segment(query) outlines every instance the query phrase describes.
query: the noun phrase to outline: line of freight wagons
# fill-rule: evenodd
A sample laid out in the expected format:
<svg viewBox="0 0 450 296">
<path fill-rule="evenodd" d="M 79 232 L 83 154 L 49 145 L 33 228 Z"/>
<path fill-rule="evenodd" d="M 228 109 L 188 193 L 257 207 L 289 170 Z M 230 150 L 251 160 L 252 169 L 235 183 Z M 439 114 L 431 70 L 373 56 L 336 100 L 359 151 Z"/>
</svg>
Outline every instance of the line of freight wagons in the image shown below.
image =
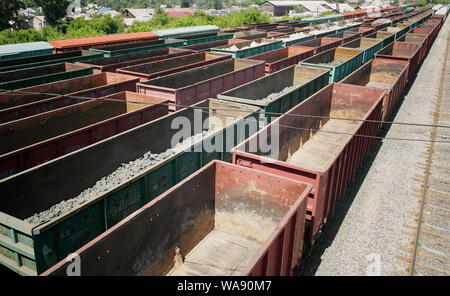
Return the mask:
<svg viewBox="0 0 450 296">
<path fill-rule="evenodd" d="M 380 121 L 388 118 L 398 103 L 406 83 L 412 79 L 442 25 L 444 17 L 432 16 L 427 10 L 409 14 L 408 30 L 398 36 L 388 30 L 383 35 L 366 25 L 351 29 L 353 35 L 316 38 L 317 42 L 305 42 L 243 59 L 186 48 L 211 43 L 229 46 L 245 41 L 226 38 L 226 34 L 208 32 L 202 43 L 198 35 L 180 36 L 178 30 L 169 33 L 185 48 L 161 48 L 153 41 L 139 40 L 130 46 L 110 46 L 105 50 L 127 48 L 127 53 L 88 60 L 70 61 L 91 70 L 79 78 L 46 81 L 41 76 L 32 86 L 0 95 L 0 137 L 7 139 L 0 153 L 0 191 L 11 198 L 1 200 L 0 225 L 0 262 L 20 274 L 65 274 L 67 255 L 77 250 L 82 259 L 82 274 L 141 274 L 152 275 L 225 274 L 272 275 L 288 275 L 301 259 L 304 243 L 312 245 L 325 222 L 333 216 L 334 203 L 340 198 L 368 150 L 380 125 L 366 120 Z M 206 122 L 204 139 L 187 145 L 194 151 L 176 151 L 161 161 L 93 195 L 87 202 L 62 210 L 60 214 L 36 224 L 25 222 L 27 218 L 77 196 L 125 163 L 135 160 L 150 151 L 159 155 L 173 148 L 171 141 L 177 131 L 170 128 L 174 118 L 188 118 L 193 130 L 198 116 Z M 279 137 L 271 139 L 279 151 L 275 154 L 250 149 L 255 142 L 259 148 L 273 130 L 279 131 Z M 204 147 L 224 143 L 232 134 L 233 142 L 221 152 L 212 152 Z M 22 64 L 2 62 L 0 68 L 19 70 Z M 183 264 L 173 266 L 174 258 L 178 253 L 186 257 Z M 246 129 L 244 123 L 254 120 L 256 130 Z M 211 252 L 218 243 L 225 253 Z M 46 62 L 38 56 L 29 64 Z M 64 58 L 87 56 L 83 48 L 80 54 Z M 339 117 L 356 119 L 352 121 L 330 119 Z M 238 241 L 247 251 L 234 247 Z M 102 100 L 86 100 L 86 98 L 106 98 Z M 197 40 L 191 44 L 182 40 Z"/>
</svg>

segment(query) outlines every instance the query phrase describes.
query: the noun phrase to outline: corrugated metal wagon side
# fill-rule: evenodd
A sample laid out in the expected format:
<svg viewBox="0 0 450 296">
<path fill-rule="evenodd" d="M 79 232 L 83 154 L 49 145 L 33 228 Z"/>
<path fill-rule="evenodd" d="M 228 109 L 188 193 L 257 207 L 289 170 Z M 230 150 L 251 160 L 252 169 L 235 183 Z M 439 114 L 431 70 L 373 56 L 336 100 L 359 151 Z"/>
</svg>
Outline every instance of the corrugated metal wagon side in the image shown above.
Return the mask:
<svg viewBox="0 0 450 296">
<path fill-rule="evenodd" d="M 204 66 L 226 60 L 231 59 L 231 55 L 216 54 L 205 52 L 200 53 L 195 53 L 178 57 L 151 62 L 118 69 L 115 71 L 118 73 L 132 76 L 139 77 L 141 81 L 147 81 L 147 80 L 172 74 Z"/>
<path fill-rule="evenodd" d="M 363 64 L 364 53 L 363 50 L 358 50 L 341 48 L 337 48 L 331 49 L 304 60 L 300 62 L 300 65 L 311 66 L 323 68 L 330 69 L 329 82 L 337 82 L 341 80 L 349 74 L 358 68 Z"/>
<path fill-rule="evenodd" d="M 250 57 L 249 59 L 254 60 L 261 60 L 266 62 L 265 67 L 265 71 L 266 75 L 276 72 L 292 65 L 296 65 L 301 61 L 314 55 L 314 50 L 310 48 L 301 48 L 294 46 L 282 48 L 265 53 L 258 55 Z"/>
</svg>

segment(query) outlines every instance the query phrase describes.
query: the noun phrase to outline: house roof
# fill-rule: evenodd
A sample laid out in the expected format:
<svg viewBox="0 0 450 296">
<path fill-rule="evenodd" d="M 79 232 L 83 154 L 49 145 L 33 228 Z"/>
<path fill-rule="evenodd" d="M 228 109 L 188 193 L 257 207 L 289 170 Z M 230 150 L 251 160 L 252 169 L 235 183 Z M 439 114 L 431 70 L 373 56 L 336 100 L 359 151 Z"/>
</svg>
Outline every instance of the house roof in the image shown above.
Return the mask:
<svg viewBox="0 0 450 296">
<path fill-rule="evenodd" d="M 128 11 L 132 14 L 135 18 L 140 19 L 152 18 L 154 13 L 154 9 L 125 9 Z"/>
</svg>

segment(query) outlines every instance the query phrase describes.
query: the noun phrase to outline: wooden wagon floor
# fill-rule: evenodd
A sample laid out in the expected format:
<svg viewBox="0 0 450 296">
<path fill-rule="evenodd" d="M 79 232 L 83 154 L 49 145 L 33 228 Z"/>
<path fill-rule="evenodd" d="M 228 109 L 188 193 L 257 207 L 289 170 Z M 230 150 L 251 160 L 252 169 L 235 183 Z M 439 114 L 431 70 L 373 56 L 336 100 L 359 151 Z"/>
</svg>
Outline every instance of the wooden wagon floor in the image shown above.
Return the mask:
<svg viewBox="0 0 450 296">
<path fill-rule="evenodd" d="M 325 171 L 327 167 L 339 153 L 351 136 L 348 134 L 352 134 L 356 132 L 359 122 L 356 121 L 331 119 L 318 131 L 314 134 L 312 138 L 311 138 L 287 160 L 287 162 L 296 165 L 300 165 L 305 168 L 309 168 L 313 170 L 321 171 Z"/>
<path fill-rule="evenodd" d="M 262 246 L 255 241 L 237 235 L 231 234 L 215 227 L 199 244 L 186 255 L 184 262 L 181 266 L 175 267 L 166 274 L 169 276 L 201 276 L 243 275 L 245 267 L 249 264 L 251 259 L 255 257 L 257 252 Z"/>
<path fill-rule="evenodd" d="M 387 83 L 372 81 L 371 81 L 365 85 L 365 87 L 369 87 L 382 89 L 389 90 L 393 87 L 393 83 Z"/>
</svg>

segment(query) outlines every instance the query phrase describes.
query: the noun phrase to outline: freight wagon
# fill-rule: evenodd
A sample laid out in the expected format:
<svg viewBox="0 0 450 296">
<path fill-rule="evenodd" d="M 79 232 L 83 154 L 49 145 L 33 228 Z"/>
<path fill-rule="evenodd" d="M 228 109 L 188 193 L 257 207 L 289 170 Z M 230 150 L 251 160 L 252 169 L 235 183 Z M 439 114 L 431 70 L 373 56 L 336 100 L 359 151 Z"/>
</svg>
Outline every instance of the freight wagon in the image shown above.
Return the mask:
<svg viewBox="0 0 450 296">
<path fill-rule="evenodd" d="M 290 275 L 302 255 L 307 196 L 311 189 L 311 185 L 262 172 L 255 171 L 219 161 L 214 161 L 190 176 L 176 186 L 141 208 L 109 230 L 87 244 L 76 252 L 81 256 L 81 276 L 104 275 L 129 275 L 178 276 L 197 275 L 223 276 L 230 275 L 277 276 Z M 42 275 L 54 275 L 65 276 L 68 263 L 65 259 L 47 271 Z"/>
<path fill-rule="evenodd" d="M 368 62 L 347 77 L 340 81 L 342 84 L 348 84 L 359 85 L 372 88 L 382 89 L 386 91 L 386 94 L 383 100 L 383 113 L 382 120 L 385 121 L 390 118 L 399 102 L 407 82 L 408 62 L 406 61 L 389 60 L 376 58 Z"/>
<path fill-rule="evenodd" d="M 420 52 L 420 44 L 414 43 L 399 42 L 395 42 L 385 47 L 377 53 L 375 54 L 375 58 L 379 58 L 391 60 L 398 60 L 407 61 L 409 64 L 407 78 L 408 82 L 412 80 L 414 76 L 415 76 L 419 66 Z"/>
<path fill-rule="evenodd" d="M 151 62 L 118 69 L 115 71 L 118 73 L 138 77 L 143 81 L 168 75 L 204 66 L 224 60 L 231 59 L 231 55 L 225 55 L 201 52 L 203 53 L 195 53 L 178 57 Z"/>
<path fill-rule="evenodd" d="M 158 39 L 158 35 L 151 32 L 140 32 L 136 33 L 110 34 L 107 35 L 99 36 L 84 37 L 63 39 L 59 40 L 51 40 L 47 42 L 54 48 L 54 53 L 58 53 L 62 52 L 82 50 L 83 49 L 87 50 L 91 48 L 128 43 L 141 42 Z"/>
<path fill-rule="evenodd" d="M 7 90 L 14 90 L 57 81 L 89 75 L 93 73 L 93 69 L 74 64 L 66 63 L 60 63 L 62 64 L 57 64 L 16 70 L 0 73 L 0 89 Z"/>
<path fill-rule="evenodd" d="M 382 103 L 385 91 L 366 87 L 333 83 L 315 94 L 290 110 L 285 114 L 233 149 L 233 163 L 259 171 L 267 172 L 305 182 L 314 186 L 308 198 L 307 214 L 308 226 L 307 242 L 313 244 L 323 224 L 332 217 L 335 201 L 344 195 L 345 187 L 353 177 L 357 167 L 361 165 L 363 159 L 374 139 L 365 136 L 376 136 L 380 124 L 369 122 L 381 120 L 382 112 Z M 351 118 L 356 120 L 343 120 L 339 118 Z"/>
<path fill-rule="evenodd" d="M 304 60 L 300 62 L 300 65 L 312 66 L 322 68 L 330 69 L 329 76 L 329 82 L 337 82 L 341 80 L 349 74 L 361 66 L 363 63 L 364 52 L 361 50 L 357 50 L 341 48 L 334 48 L 316 55 L 310 58 Z"/>
<path fill-rule="evenodd" d="M 307 48 L 302 48 L 295 46 L 282 48 L 272 51 L 251 57 L 248 59 L 254 60 L 258 60 L 265 61 L 265 74 L 268 75 L 290 66 L 298 64 L 301 61 L 314 55 L 314 50 Z"/>
<path fill-rule="evenodd" d="M 106 57 L 111 57 L 124 54 L 134 53 L 153 50 L 162 48 L 175 47 L 181 47 L 185 44 L 183 40 L 175 39 L 159 39 L 155 40 L 143 42 L 129 43 L 125 44 L 102 47 L 92 48 L 89 50 L 96 52 L 102 53 Z"/>
<path fill-rule="evenodd" d="M 4 196 L 15 196 L 0 199 L 0 263 L 21 274 L 40 274 L 120 221 L 159 195 L 172 187 L 214 159 L 231 160 L 229 149 L 247 137 L 252 130 L 245 130 L 244 118 L 258 123 L 257 108 L 253 107 L 210 99 L 197 103 L 191 108 L 183 109 L 86 147 L 0 181 L 0 190 Z M 125 175 L 112 174 L 122 165 L 134 161 L 133 169 L 138 167 L 137 158 L 141 160 L 147 159 L 149 166 L 135 174 L 130 171 Z M 180 140 L 179 134 L 184 132 L 201 136 L 202 140 L 197 137 L 195 141 L 185 140 L 186 145 L 171 153 L 173 139 Z M 44 215 L 35 223 L 25 222 L 27 218 L 55 206 L 64 212 L 56 213 L 48 218 Z M 172 129 L 175 118 L 184 118 L 190 123 L 189 127 Z M 120 179 L 112 179 L 105 190 L 101 188 L 101 179 L 109 175 Z M 87 200 L 83 203 L 71 203 L 70 199 L 80 196 L 83 191 Z M 225 150 L 211 148 L 215 143 L 226 143 Z M 93 191 L 84 191 L 95 184 L 97 189 Z M 150 152 L 157 158 L 145 158 Z M 66 201 L 65 205 L 73 205 L 65 209 L 61 201 Z M 202 129 L 209 130 L 203 138 Z"/>
<path fill-rule="evenodd" d="M 365 36 L 365 38 L 383 39 L 381 40 L 383 40 L 382 46 L 383 48 L 387 46 L 395 41 L 395 34 L 391 32 L 381 31 L 376 31 L 378 32 Z"/>
<path fill-rule="evenodd" d="M 55 126 L 59 123 L 62 126 L 70 124 L 71 131 L 66 130 L 58 134 L 60 135 L 44 139 L 36 140 L 31 144 L 7 153 L 0 155 L 0 179 L 6 178 L 61 156 L 78 150 L 82 148 L 113 136 L 120 133 L 168 114 L 168 101 L 132 92 L 121 92 L 103 98 L 112 99 L 120 102 L 113 102 L 98 100 L 86 102 L 82 105 L 64 108 L 52 112 L 48 112 L 39 117 L 33 117 L 41 119 L 45 117 L 45 124 L 42 128 L 42 132 L 48 129 L 48 121 L 54 121 Z M 70 123 L 75 117 L 77 110 L 81 110 L 92 117 L 93 122 L 87 126 L 81 127 L 75 122 Z M 132 102 L 145 102 L 150 104 L 136 104 Z M 30 121 L 23 121 L 24 124 Z"/>
<path fill-rule="evenodd" d="M 317 54 L 327 50 L 335 48 L 341 45 L 342 43 L 342 39 L 325 37 L 315 39 L 297 44 L 292 47 L 296 48 L 300 48 L 306 50 L 310 49 L 311 50 L 312 50 L 314 54 Z"/>
<path fill-rule="evenodd" d="M 87 100 L 83 102 L 58 109 L 45 112 L 36 115 L 6 123 L 0 125 L 0 156 L 58 136 L 92 125 L 132 111 L 142 109 L 145 105 L 132 103 L 128 101 L 120 101 L 120 102 L 96 99 L 98 100 Z M 154 100 L 148 99 L 152 102 L 162 102 L 162 99 Z M 144 116 L 149 116 L 149 109 Z M 152 110 L 157 112 L 158 110 Z"/>
<path fill-rule="evenodd" d="M 74 51 L 65 53 L 34 56 L 25 58 L 12 59 L 10 60 L 0 61 L 0 72 L 11 71 L 26 68 L 36 67 L 41 66 L 53 64 L 66 63 L 74 63 L 78 61 L 94 60 L 95 59 L 103 58 L 102 54 L 92 52 L 90 51 L 82 50 L 80 51 Z"/>
<path fill-rule="evenodd" d="M 115 73 L 116 69 L 139 64 L 149 62 L 186 55 L 195 52 L 191 50 L 179 48 L 163 48 L 161 49 L 152 50 L 148 51 L 126 54 L 112 57 L 99 59 L 87 62 L 77 62 L 77 64 L 93 68 L 94 73 L 109 72 Z"/>
<path fill-rule="evenodd" d="M 96 98 L 118 92 L 127 91 L 136 91 L 136 84 L 140 79 L 130 76 L 111 73 L 100 73 L 79 78 L 69 79 L 61 81 L 13 91 L 0 95 L 0 123 L 24 118 L 30 116 L 86 101 L 78 98 L 73 97 L 78 96 Z"/>
<path fill-rule="evenodd" d="M 369 38 L 360 38 L 342 45 L 341 48 L 347 48 L 345 49 L 353 48 L 359 50 L 363 50 L 363 63 L 365 63 L 374 58 L 375 53 L 382 49 L 383 39 Z"/>
<path fill-rule="evenodd" d="M 143 82 L 137 84 L 137 92 L 143 93 L 158 97 L 169 99 L 176 106 L 170 106 L 170 110 L 178 110 L 191 105 L 207 98 L 215 98 L 218 94 L 261 77 L 265 75 L 264 62 L 245 59 L 233 59 L 216 63 L 206 66 L 177 73 Z"/>
<path fill-rule="evenodd" d="M 228 54 L 235 58 L 245 58 L 277 49 L 283 47 L 282 41 L 278 40 L 268 39 L 262 38 L 264 39 L 257 39 L 245 42 L 235 44 L 231 46 L 225 45 L 227 46 L 222 46 L 210 49 L 214 53 L 224 54 Z"/>
<path fill-rule="evenodd" d="M 424 34 L 419 34 L 407 33 L 397 40 L 399 42 L 416 43 L 420 45 L 420 54 L 419 63 L 421 63 L 425 57 L 429 47 L 428 38 L 428 36 Z"/>
<path fill-rule="evenodd" d="M 327 85 L 330 70 L 321 68 L 296 65 L 292 66 L 272 74 L 248 83 L 218 95 L 218 99 L 260 107 L 260 125 L 263 126 L 271 122 L 273 117 L 277 118 L 280 113 L 284 113 Z"/>
</svg>

